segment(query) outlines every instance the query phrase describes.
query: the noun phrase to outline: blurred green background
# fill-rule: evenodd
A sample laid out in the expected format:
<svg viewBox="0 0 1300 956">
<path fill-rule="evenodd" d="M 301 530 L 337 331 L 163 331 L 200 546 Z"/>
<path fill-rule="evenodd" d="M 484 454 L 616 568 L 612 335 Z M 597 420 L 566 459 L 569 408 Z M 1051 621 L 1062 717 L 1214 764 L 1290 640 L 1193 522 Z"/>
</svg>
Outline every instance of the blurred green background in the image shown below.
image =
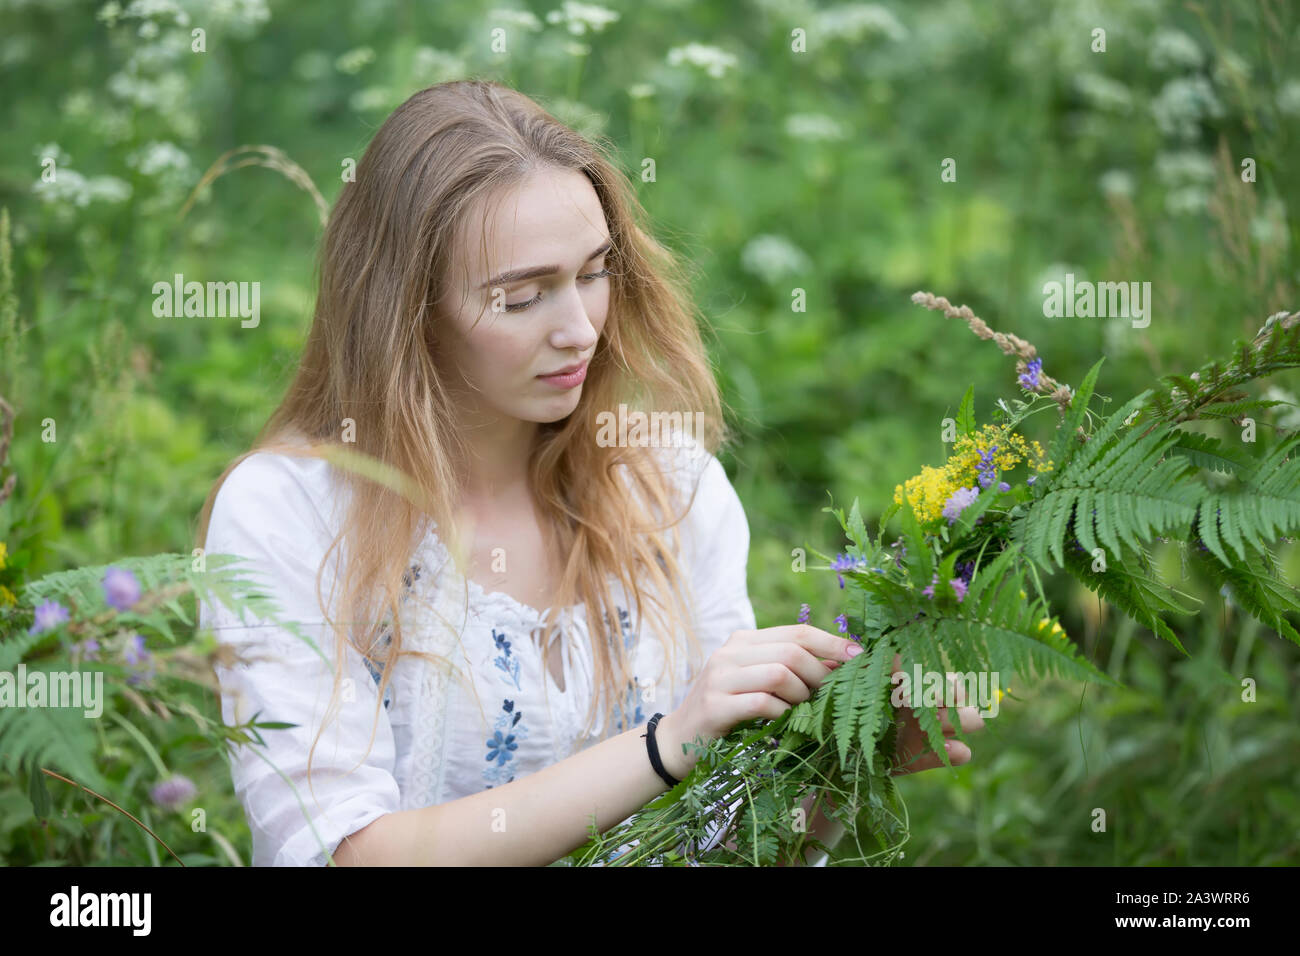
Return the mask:
<svg viewBox="0 0 1300 956">
<path fill-rule="evenodd" d="M 214 478 L 252 439 L 286 386 L 310 322 L 321 207 L 339 194 L 343 162 L 359 159 L 375 129 L 414 90 L 471 74 L 515 86 L 579 129 L 613 140 L 662 238 L 693 263 L 717 369 L 742 440 L 723 457 L 751 521 L 750 588 L 760 627 L 791 622 L 805 600 L 824 629 L 838 612 L 834 575 L 791 573 L 793 548 L 839 549 L 839 526 L 821 508 L 861 499 L 871 529 L 897 484 L 945 455 L 939 425 L 975 381 L 978 421 L 1019 392 L 1012 362 L 957 323 L 908 302 L 920 288 L 969 305 L 993 327 L 1031 340 L 1051 377 L 1076 385 L 1100 354 L 1108 357 L 1098 390 L 1120 403 L 1164 373 L 1190 371 L 1298 302 L 1295 152 L 1300 144 L 1300 12 L 1293 3 L 1011 0 L 818 4 L 785 0 L 649 0 L 600 6 L 375 0 L 294 4 L 249 0 L 101 3 L 0 0 L 0 99 L 7 115 L 0 145 L 0 203 L 11 216 L 12 295 L 0 302 L 1 392 L 17 413 L 8 466 L 18 477 L 14 497 L 0 507 L 0 540 L 30 556 L 25 577 L 128 555 L 190 551 L 195 516 Z M 1202 614 L 1173 623 L 1191 658 L 1113 614 L 1062 575 L 1050 584 L 1071 637 L 1129 687 L 1116 693 L 1057 683 L 1017 689 L 977 739 L 970 766 L 914 776 L 902 785 L 912 819 L 907 864 L 1293 864 L 1300 861 L 1300 651 L 1237 613 L 1228 594 L 1205 593 Z M 94 800 L 55 790 L 63 814 L 38 824 L 21 781 L 0 778 L 0 858 L 10 863 L 151 863 L 149 840 Z M 195 743 L 183 721 L 129 713 L 171 766 L 197 781 L 210 833 L 191 832 L 188 813 L 154 813 L 153 826 L 191 864 L 250 860 L 248 831 L 221 758 Z M 153 317 L 151 284 L 180 272 L 188 278 L 261 281 L 261 324 Z M 1042 284 L 1071 272 L 1078 278 L 1151 282 L 1153 321 L 1043 317 Z M 100 759 L 125 806 L 144 802 L 151 771 L 132 737 L 107 727 Z M 281 149 L 287 162 L 233 169 L 211 181 L 179 215 L 201 177 L 225 152 L 249 143 Z M 1295 402 L 1296 374 L 1266 381 L 1260 395 Z M 1261 429 L 1300 426 L 1298 409 L 1281 405 Z M 1241 703 L 1240 676 L 1258 681 L 1258 701 Z M 53 156 L 59 181 L 41 183 L 42 158 Z M 1107 810 L 1107 832 L 1092 833 L 1092 808 Z M 58 442 L 40 441 L 45 418 L 57 420 Z M 1178 552 L 1162 552 L 1163 567 L 1177 579 Z M 655 182 L 639 178 L 644 157 L 655 159 Z M 792 289 L 804 289 L 807 311 L 792 311 Z M 955 159 L 956 181 L 941 181 L 943 160 Z M 205 52 L 192 51 L 193 28 L 204 28 Z"/>
</svg>

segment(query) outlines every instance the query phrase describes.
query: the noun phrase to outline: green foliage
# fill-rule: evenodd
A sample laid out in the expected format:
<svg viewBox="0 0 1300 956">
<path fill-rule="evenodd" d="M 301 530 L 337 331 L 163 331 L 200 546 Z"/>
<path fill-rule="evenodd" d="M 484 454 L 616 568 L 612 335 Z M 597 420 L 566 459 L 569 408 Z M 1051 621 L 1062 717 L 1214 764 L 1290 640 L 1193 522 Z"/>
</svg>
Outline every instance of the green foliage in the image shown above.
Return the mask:
<svg viewBox="0 0 1300 956">
<path fill-rule="evenodd" d="M 1247 395 L 1239 390 L 1245 383 L 1300 366 L 1300 313 L 1273 315 L 1251 343 L 1240 340 L 1233 343 L 1233 356 L 1227 361 L 1216 360 L 1207 364 L 1191 375 L 1172 374 L 1163 376 L 1148 397 L 1148 406 L 1160 420 L 1174 423 L 1200 418 L 1238 418 L 1249 411 L 1259 411 L 1285 402 L 1247 400 Z"/>
<path fill-rule="evenodd" d="M 210 53 L 190 55 L 187 31 L 167 13 L 9 5 L 7 66 L 24 77 L 0 151 L 0 393 L 19 413 L 0 479 L 18 478 L 0 513 L 0 538 L 10 549 L 0 584 L 22 595 L 22 580 L 127 555 L 189 550 L 193 519 L 215 476 L 255 436 L 280 393 L 308 329 L 319 212 L 303 181 L 332 202 L 341 186 L 339 158 L 359 158 L 364 138 L 405 95 L 440 79 L 472 74 L 499 78 L 610 138 L 630 172 L 654 156 L 660 175 L 637 189 L 665 242 L 701 265 L 716 368 L 744 439 L 729 463 L 753 530 L 749 588 L 761 623 L 787 621 L 800 600 L 822 610 L 844 601 L 856 633 L 874 634 L 907 620 L 914 592 L 885 576 L 845 598 L 833 576 L 790 573 L 791 543 L 826 531 L 807 527 L 826 490 L 882 489 L 936 454 L 936 409 L 952 409 L 954 382 L 1000 381 L 979 404 L 1034 428 L 1045 420 L 1020 397 L 1005 358 L 942 318 L 917 319 L 905 299 L 917 287 L 949 289 L 1033 341 L 1055 378 L 1076 383 L 1101 353 L 1114 392 L 1133 392 L 1163 369 L 1191 369 L 1296 300 L 1300 260 L 1292 80 L 1299 13 L 1289 5 L 1202 10 L 1171 0 L 1109 7 L 1110 51 L 1102 58 L 1077 41 L 1088 32 L 1072 3 L 952 3 L 941 10 L 886 1 L 860 29 L 828 30 L 814 59 L 791 58 L 777 7 L 763 3 L 716 42 L 740 58 L 720 79 L 689 63 L 669 64 L 664 51 L 716 32 L 720 4 L 638 4 L 574 52 L 564 23 L 510 31 L 510 56 L 488 50 L 482 5 L 455 0 L 407 9 L 402 31 L 367 4 L 270 5 L 242 4 L 205 11 Z M 1270 542 L 1294 513 L 1282 493 L 1260 514 L 1244 487 L 1256 459 L 1225 434 L 1242 414 L 1283 431 L 1289 403 L 1245 393 L 1262 370 L 1295 393 L 1296 325 L 1263 356 L 1235 355 L 1155 388 L 1136 421 L 1203 422 L 1209 434 L 1181 431 L 1168 453 L 1233 481 L 1197 506 L 1207 557 L 1190 543 L 1188 591 L 1228 587 L 1223 624 L 1198 615 L 1163 626 L 1155 553 L 1132 550 L 1140 525 L 1126 513 L 1110 524 L 1109 493 L 1088 485 L 1099 527 L 1075 520 L 1089 508 L 1077 498 L 1047 525 L 1069 577 L 1034 589 L 1100 656 L 1115 647 L 1126 683 L 1089 710 L 1046 686 L 967 769 L 910 779 L 912 863 L 1295 864 L 1274 833 L 1300 827 L 1295 781 L 1287 769 L 1300 721 L 1295 695 L 1247 709 L 1202 675 L 1216 662 L 1286 689 L 1297 662 L 1291 641 L 1251 646 L 1255 615 L 1286 636 L 1290 590 L 1271 575 L 1296 565 L 1296 547 L 1254 548 L 1247 526 Z M 0 856 L 10 863 L 148 864 L 155 846 L 117 812 L 52 779 L 48 822 L 35 825 L 26 781 L 0 786 Z M 188 687 L 166 701 L 174 720 L 117 695 L 111 706 L 133 715 L 163 757 L 199 779 L 211 826 L 248 858 L 248 834 L 221 758 L 193 739 L 220 724 L 210 689 Z M 1041 282 L 1064 272 L 1152 281 L 1162 310 L 1144 331 L 1113 321 L 1044 321 Z M 151 316 L 150 286 L 178 271 L 197 279 L 260 279 L 266 313 L 256 331 Z M 118 802 L 140 810 L 153 769 L 122 729 L 107 723 L 95 756 Z M 890 779 L 860 776 L 861 826 L 837 859 L 864 862 L 877 821 L 893 846 L 905 831 Z M 52 200 L 37 190 L 37 149 L 56 144 L 61 169 L 129 184 L 130 199 Z M 233 144 L 270 140 L 302 167 L 297 183 L 264 168 L 243 168 L 214 180 L 185 208 L 202 171 Z M 53 652 L 57 638 L 25 640 L 30 610 L 0 607 L 0 654 L 12 663 Z M 187 862 L 228 862 L 227 852 L 175 815 L 152 822 Z M 990 502 L 982 525 L 961 521 L 962 559 L 998 560 L 1007 541 L 980 539 L 1002 508 Z M 1109 841 L 1059 822 L 1079 818 L 1091 800 L 1118 808 L 1119 836 Z M 1101 576 L 1069 546 L 1069 536 L 1123 545 Z M 178 650 L 187 648 L 186 618 L 171 616 L 144 629 Z M 176 167 L 147 173 L 136 158 L 157 143 L 176 150 Z M 885 528 L 897 507 L 873 493 L 858 518 Z M 940 183 L 934 158 L 963 155 L 958 183 Z M 1090 617 L 1095 594 L 1121 608 L 1115 627 Z M 777 237 L 786 255 L 755 255 L 758 236 Z M 1255 159 L 1259 181 L 1241 183 L 1236 160 Z M 1191 59 L 1160 61 L 1170 37 Z M 807 312 L 791 311 L 793 286 L 808 292 Z M 58 441 L 42 439 L 45 418 L 58 420 Z M 1260 332 L 1288 331 L 1278 316 Z"/>
</svg>

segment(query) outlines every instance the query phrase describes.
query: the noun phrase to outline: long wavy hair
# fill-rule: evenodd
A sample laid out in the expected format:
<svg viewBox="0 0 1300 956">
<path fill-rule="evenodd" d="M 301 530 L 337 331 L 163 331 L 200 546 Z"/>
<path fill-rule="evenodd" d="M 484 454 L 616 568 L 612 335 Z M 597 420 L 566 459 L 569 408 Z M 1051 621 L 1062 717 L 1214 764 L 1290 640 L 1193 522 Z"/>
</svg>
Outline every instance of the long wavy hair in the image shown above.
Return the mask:
<svg viewBox="0 0 1300 956">
<path fill-rule="evenodd" d="M 664 472 L 663 459 L 653 447 L 609 447 L 596 440 L 601 411 L 694 412 L 697 450 L 715 454 L 729 436 L 683 261 L 649 236 L 645 213 L 608 142 L 587 140 L 525 95 L 492 81 L 462 80 L 435 85 L 410 96 L 380 127 L 331 213 L 317 260 L 318 294 L 304 351 L 287 393 L 249 449 L 229 463 L 199 512 L 196 540 L 203 547 L 216 494 L 233 468 L 258 450 L 325 458 L 331 452 L 358 453 L 402 473 L 415 495 L 347 468 L 335 472 L 351 496 L 343 522 L 317 573 L 316 590 L 326 621 L 340 591 L 342 621 L 333 622 L 336 661 L 344 661 L 345 639 L 368 660 L 385 666 L 406 654 L 430 655 L 403 648 L 400 601 L 409 560 L 433 520 L 464 576 L 464 533 L 455 511 L 468 457 L 462 422 L 437 365 L 439 329 L 449 318 L 439 311 L 477 225 L 467 212 L 487 205 L 536 169 L 578 170 L 590 180 L 600 200 L 612 241 L 609 311 L 575 411 L 562 420 L 538 425 L 528 464 L 529 488 L 553 567 L 563 568 L 557 596 L 545 619 L 543 662 L 556 635 L 556 613 L 583 603 L 592 639 L 596 683 L 584 733 L 590 733 L 598 701 L 603 701 L 606 728 L 616 700 L 626 710 L 632 674 L 609 581 L 618 579 L 633 604 L 636 629 L 646 621 L 661 635 L 671 668 L 678 636 L 687 635 L 693 674 L 700 646 L 690 626 L 691 598 L 683 583 L 676 526 L 690 506 Z M 348 555 L 324 600 L 321 580 L 335 547 Z M 393 668 L 384 666 L 375 705 L 377 713 Z M 329 711 L 336 712 L 343 668 L 338 666 Z M 347 419 L 354 423 L 348 443 L 341 440 Z M 380 626 L 391 639 L 380 648 Z"/>
</svg>

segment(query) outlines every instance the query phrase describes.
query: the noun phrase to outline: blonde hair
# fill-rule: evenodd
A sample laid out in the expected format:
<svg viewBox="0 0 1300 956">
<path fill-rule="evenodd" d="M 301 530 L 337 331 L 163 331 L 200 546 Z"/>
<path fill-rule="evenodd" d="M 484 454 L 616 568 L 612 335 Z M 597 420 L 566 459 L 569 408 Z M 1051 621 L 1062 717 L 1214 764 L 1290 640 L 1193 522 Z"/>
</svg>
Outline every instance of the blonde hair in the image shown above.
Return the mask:
<svg viewBox="0 0 1300 956">
<path fill-rule="evenodd" d="M 262 450 L 317 457 L 330 450 L 357 451 L 403 473 L 420 492 L 417 500 L 345 469 L 341 475 L 352 495 L 349 508 L 317 574 L 317 599 L 329 554 L 343 542 L 348 560 L 330 589 L 342 587 L 344 619 L 363 624 L 350 632 L 354 648 L 368 660 L 387 663 L 418 651 L 403 649 L 399 605 L 405 570 L 431 516 L 459 563 L 461 533 L 453 511 L 468 455 L 461 423 L 435 362 L 440 310 L 471 229 L 467 213 L 543 168 L 577 170 L 591 181 L 606 217 L 612 246 L 606 260 L 611 273 L 608 316 L 575 411 L 562 421 L 540 424 L 527 464 L 530 488 L 548 550 L 564 569 L 554 603 L 545 616 L 548 636 L 559 611 L 582 602 L 590 626 L 597 690 L 587 714 L 587 733 L 600 697 L 607 728 L 614 700 L 626 702 L 631 673 L 608 580 L 617 577 L 635 606 L 635 626 L 652 619 L 671 663 L 675 635 L 688 634 L 693 655 L 699 649 L 674 541 L 665 538 L 690 508 L 677 500 L 654 447 L 606 447 L 596 441 L 598 414 L 626 402 L 630 410 L 695 412 L 697 451 L 715 453 L 728 437 L 720 399 L 680 261 L 638 225 L 646 216 L 606 142 L 590 142 L 525 95 L 491 81 L 463 80 L 434 85 L 411 96 L 381 126 L 332 210 L 318 258 L 319 284 L 313 320 L 298 368 L 285 396 L 248 451 L 231 462 L 209 493 L 199 517 L 198 543 L 202 547 L 216 496 L 227 475 L 248 456 Z M 393 620 L 392 644 L 378 650 L 375 635 L 381 617 Z M 344 660 L 346 630 L 335 622 L 336 661 Z M 384 666 L 376 702 L 376 719 L 393 668 Z M 354 419 L 355 444 L 339 442 L 344 419 Z M 343 667 L 338 668 L 330 707 L 336 706 Z"/>
</svg>

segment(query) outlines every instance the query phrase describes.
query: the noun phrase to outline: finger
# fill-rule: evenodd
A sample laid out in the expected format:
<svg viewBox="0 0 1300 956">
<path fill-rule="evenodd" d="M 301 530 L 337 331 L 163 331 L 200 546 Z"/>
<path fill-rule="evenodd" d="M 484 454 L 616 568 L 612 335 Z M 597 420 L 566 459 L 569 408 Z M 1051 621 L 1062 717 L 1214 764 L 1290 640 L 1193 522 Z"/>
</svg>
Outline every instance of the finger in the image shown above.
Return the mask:
<svg viewBox="0 0 1300 956">
<path fill-rule="evenodd" d="M 831 668 L 819 660 L 809 651 L 797 644 L 791 643 L 764 643 L 749 645 L 739 649 L 734 655 L 731 661 L 740 666 L 746 666 L 771 663 L 783 664 L 800 678 L 811 689 L 815 690 L 829 673 Z"/>
<path fill-rule="evenodd" d="M 778 642 L 789 642 L 798 644 L 819 658 L 844 662 L 852 659 L 848 652 L 851 648 L 862 646 L 858 642 L 835 635 L 807 624 L 798 624 L 772 627 L 744 633 L 745 643 L 756 644 Z"/>
<path fill-rule="evenodd" d="M 944 766 L 942 758 L 934 751 L 928 750 L 918 758 L 905 762 L 893 770 L 892 774 L 898 776 L 911 774 Z M 949 740 L 945 742 L 950 762 L 954 766 L 959 766 L 969 762 L 972 757 L 971 749 L 959 740 Z"/>
<path fill-rule="evenodd" d="M 763 692 L 739 693 L 729 698 L 733 709 L 729 722 L 733 725 L 760 717 L 771 720 L 777 720 L 791 708 L 786 701 Z"/>
<path fill-rule="evenodd" d="M 971 706 L 957 708 L 959 722 L 963 733 L 968 733 L 984 729 L 985 722 L 976 707 Z M 945 721 L 950 728 L 951 722 Z"/>
<path fill-rule="evenodd" d="M 781 662 L 767 662 L 729 669 L 720 676 L 718 686 L 725 693 L 735 695 L 758 693 L 769 694 L 785 702 L 789 707 L 807 700 L 812 696 L 812 691 L 803 680 Z"/>
</svg>

